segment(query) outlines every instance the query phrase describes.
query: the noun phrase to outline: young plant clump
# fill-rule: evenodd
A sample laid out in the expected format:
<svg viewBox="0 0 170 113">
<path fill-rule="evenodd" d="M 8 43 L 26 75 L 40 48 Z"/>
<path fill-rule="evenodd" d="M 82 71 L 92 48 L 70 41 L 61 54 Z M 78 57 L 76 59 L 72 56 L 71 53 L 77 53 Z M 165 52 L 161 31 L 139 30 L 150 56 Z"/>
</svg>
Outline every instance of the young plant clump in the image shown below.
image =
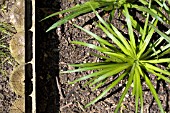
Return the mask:
<svg viewBox="0 0 170 113">
<path fill-rule="evenodd" d="M 88 1 L 82 4 L 78 4 L 72 7 L 65 10 L 63 10 L 59 12 L 54 13 L 48 16 L 40 21 L 45 20 L 54 16 L 56 16 L 60 14 L 68 13 L 65 17 L 60 20 L 56 22 L 51 26 L 50 27 L 46 32 L 50 31 L 50 30 L 54 29 L 59 26 L 66 23 L 70 20 L 81 15 L 92 12 L 93 11 L 89 6 L 89 4 L 91 4 L 95 10 L 101 9 L 105 11 L 110 13 L 110 15 L 109 20 L 111 21 L 116 9 L 122 9 L 123 5 L 126 4 L 127 4 L 127 7 L 136 9 L 137 11 L 146 12 L 150 14 L 152 16 L 156 18 L 160 21 L 164 23 L 166 23 L 170 24 L 170 20 L 162 13 L 163 11 L 170 15 L 170 10 L 168 5 L 169 1 L 170 0 L 152 0 L 152 2 L 156 5 L 153 5 L 149 8 L 146 7 L 149 6 L 149 3 L 151 0 L 115 0 L 88 0 Z"/>
<path fill-rule="evenodd" d="M 89 79 L 91 80 L 87 83 L 89 86 L 96 85 L 95 90 L 105 84 L 106 80 L 113 76 L 120 74 L 101 94 L 85 106 L 85 108 L 95 103 L 100 99 L 107 94 L 107 92 L 117 85 L 120 81 L 126 77 L 128 77 L 126 86 L 122 94 L 115 110 L 115 113 L 117 113 L 125 96 L 132 84 L 134 85 L 132 93 L 135 97 L 135 109 L 136 113 L 138 113 L 138 105 L 140 102 L 140 112 L 143 113 L 143 105 L 144 101 L 143 100 L 142 81 L 143 79 L 150 90 L 157 103 L 161 113 L 164 113 L 164 110 L 154 87 L 149 77 L 150 74 L 156 75 L 157 79 L 161 79 L 169 83 L 170 83 L 170 78 L 169 80 L 170 73 L 167 69 L 168 63 L 170 60 L 167 56 L 169 55 L 170 51 L 170 45 L 169 40 L 167 35 L 169 31 L 168 30 L 165 34 L 156 28 L 159 18 L 155 18 L 151 16 L 152 21 L 149 21 L 150 14 L 147 12 L 145 16 L 146 18 L 143 29 L 133 18 L 129 13 L 127 4 L 124 4 L 122 12 L 126 18 L 126 22 L 128 30 L 129 37 L 125 37 L 117 28 L 110 23 L 105 22 L 95 10 L 93 7 L 91 7 L 101 23 L 97 24 L 100 29 L 107 35 L 107 37 L 111 39 L 113 43 L 111 43 L 97 35 L 77 25 L 74 25 L 96 39 L 100 43 L 99 47 L 93 44 L 77 41 L 72 41 L 72 43 L 88 47 L 98 51 L 105 55 L 94 54 L 95 56 L 103 59 L 105 61 L 93 63 L 72 64 L 70 65 L 79 69 L 64 71 L 60 73 L 69 73 L 86 71 L 91 70 L 97 70 L 93 74 L 86 75 L 71 82 L 70 81 L 70 85 L 83 80 Z M 160 38 L 155 39 L 154 34 L 156 31 L 160 36 Z M 135 37 L 134 30 L 136 30 L 139 32 L 139 36 Z M 167 40 L 165 44 L 159 48 L 160 45 L 163 40 Z M 156 65 L 160 65 L 166 67 L 164 70 Z M 149 6 L 148 4 L 148 8 L 150 9 L 151 1 Z M 154 40 L 152 40 L 154 36 Z"/>
</svg>

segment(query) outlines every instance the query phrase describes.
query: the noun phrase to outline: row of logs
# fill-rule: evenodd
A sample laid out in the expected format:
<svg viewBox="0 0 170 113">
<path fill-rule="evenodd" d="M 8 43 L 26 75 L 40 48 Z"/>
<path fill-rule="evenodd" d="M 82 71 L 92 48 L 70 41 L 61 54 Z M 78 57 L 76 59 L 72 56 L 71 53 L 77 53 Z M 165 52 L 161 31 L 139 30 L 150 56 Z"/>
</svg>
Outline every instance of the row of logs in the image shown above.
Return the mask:
<svg viewBox="0 0 170 113">
<path fill-rule="evenodd" d="M 25 73 L 24 69 L 25 67 L 25 32 L 24 28 L 25 8 L 25 1 L 23 0 L 16 0 L 15 4 L 13 6 L 10 11 L 10 21 L 16 29 L 17 33 L 13 35 L 11 40 L 10 41 L 10 52 L 13 58 L 17 61 L 19 65 L 16 68 L 15 66 L 10 76 L 10 85 L 12 89 L 16 94 L 21 96 L 22 97 L 14 101 L 10 109 L 10 113 L 23 113 L 25 110 L 25 86 L 24 84 L 25 76 L 24 72 Z"/>
</svg>

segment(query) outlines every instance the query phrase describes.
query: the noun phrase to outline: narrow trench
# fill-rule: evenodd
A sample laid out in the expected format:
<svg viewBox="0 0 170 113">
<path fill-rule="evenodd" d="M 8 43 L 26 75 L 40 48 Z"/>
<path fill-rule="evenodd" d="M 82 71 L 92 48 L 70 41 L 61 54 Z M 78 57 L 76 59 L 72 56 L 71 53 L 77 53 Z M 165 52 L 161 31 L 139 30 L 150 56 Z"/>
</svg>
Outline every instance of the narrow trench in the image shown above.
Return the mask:
<svg viewBox="0 0 170 113">
<path fill-rule="evenodd" d="M 49 19 L 45 21 L 39 22 L 44 17 L 57 11 L 59 11 L 60 7 L 60 3 L 56 0 L 52 1 L 44 0 L 35 0 L 35 13 L 36 17 L 35 24 L 36 22 L 35 29 L 36 27 L 35 42 L 35 53 L 36 59 L 35 57 L 36 73 L 36 112 L 39 113 L 58 113 L 59 111 L 60 106 L 59 101 L 60 100 L 56 81 L 56 76 L 59 76 L 58 66 L 59 60 L 58 46 L 59 44 L 58 36 L 56 34 L 55 30 L 51 31 L 48 33 L 46 33 L 47 28 L 54 23 L 57 19 L 56 17 L 54 18 Z"/>
</svg>

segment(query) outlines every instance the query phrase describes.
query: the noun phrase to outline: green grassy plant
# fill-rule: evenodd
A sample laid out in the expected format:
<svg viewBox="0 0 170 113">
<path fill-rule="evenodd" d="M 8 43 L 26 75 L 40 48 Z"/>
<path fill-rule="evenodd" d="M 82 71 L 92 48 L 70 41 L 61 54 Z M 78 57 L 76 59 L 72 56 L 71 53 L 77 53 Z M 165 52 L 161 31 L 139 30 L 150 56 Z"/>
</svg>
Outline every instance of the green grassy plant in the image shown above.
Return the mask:
<svg viewBox="0 0 170 113">
<path fill-rule="evenodd" d="M 65 13 L 70 13 L 67 16 L 53 24 L 47 31 L 47 32 L 63 24 L 64 24 L 70 20 L 80 15 L 85 14 L 91 12 L 92 12 L 91 6 L 90 8 L 89 5 L 90 4 L 92 5 L 94 9 L 98 9 L 101 8 L 107 10 L 111 10 L 117 8 L 118 8 L 127 1 L 125 0 L 119 0 L 117 3 L 117 0 L 89 0 L 88 2 L 84 2 L 86 3 L 79 5 L 81 4 L 76 4 L 78 5 L 74 6 L 71 8 L 64 10 L 63 10 L 59 12 L 54 13 L 48 16 L 41 20 L 44 20 L 57 15 Z"/>
<path fill-rule="evenodd" d="M 4 37 L 2 38 L 0 38 L 0 72 L 3 76 L 4 74 L 5 76 L 6 72 L 7 71 L 3 70 L 3 66 L 6 61 L 8 60 L 9 56 L 8 48 L 7 44 L 3 41 Z"/>
<path fill-rule="evenodd" d="M 5 35 L 13 36 L 12 35 L 12 33 L 16 33 L 16 31 L 12 25 L 4 22 L 0 22 L 0 34 Z"/>
<path fill-rule="evenodd" d="M 7 41 L 10 36 L 12 36 L 13 33 L 16 33 L 16 30 L 12 27 L 13 26 L 9 24 L 4 22 L 0 22 L 0 73 L 3 75 L 7 75 L 7 73 L 5 69 L 4 71 L 4 67 L 7 62 L 11 62 L 9 61 L 11 58 L 9 50 L 9 45 Z"/>
<path fill-rule="evenodd" d="M 85 84 L 90 86 L 95 85 L 94 89 L 98 89 L 100 87 L 105 84 L 105 83 L 111 76 L 115 76 L 120 74 L 104 91 L 93 100 L 84 107 L 87 107 L 95 103 L 104 96 L 123 79 L 126 77 L 128 77 L 126 85 L 115 110 L 115 113 L 117 113 L 125 96 L 132 84 L 134 85 L 132 93 L 135 97 L 135 109 L 136 113 L 138 113 L 139 105 L 140 102 L 140 112 L 143 113 L 143 105 L 144 101 L 143 100 L 142 81 L 143 79 L 150 90 L 161 112 L 164 113 L 164 110 L 154 87 L 150 79 L 150 74 L 156 75 L 157 79 L 161 79 L 169 83 L 170 83 L 170 78 L 169 80 L 170 73 L 168 70 L 159 68 L 157 65 L 162 65 L 160 66 L 168 67 L 168 62 L 170 62 L 170 58 L 166 57 L 170 54 L 170 45 L 168 37 L 169 30 L 165 34 L 156 28 L 157 24 L 160 19 L 159 16 L 154 17 L 149 12 L 144 15 L 146 18 L 143 28 L 133 18 L 129 13 L 129 8 L 134 6 L 129 6 L 129 4 L 124 4 L 123 7 L 124 7 L 122 11 L 126 19 L 129 37 L 125 37 L 119 30 L 110 23 L 103 20 L 93 7 L 92 8 L 100 22 L 96 25 L 107 35 L 107 37 L 111 39 L 113 43 L 111 43 L 97 35 L 77 25 L 74 25 L 96 39 L 100 44 L 99 46 L 88 43 L 77 41 L 73 41 L 70 43 L 80 45 L 88 47 L 98 51 L 105 55 L 100 55 L 96 53 L 93 55 L 104 60 L 104 61 L 92 63 L 72 64 L 70 65 L 77 68 L 73 70 L 63 71 L 60 73 L 69 73 L 86 71 L 91 70 L 97 70 L 93 74 L 86 75 L 71 82 L 70 81 L 70 85 L 83 80 L 90 80 Z M 155 39 L 154 35 L 155 31 L 160 35 L 160 38 Z M 134 36 L 134 30 L 137 30 L 139 32 L 139 36 Z M 152 12 L 151 0 L 147 7 Z M 152 17 L 152 21 L 149 21 L 149 17 Z M 162 46 L 161 44 L 164 40 L 165 42 Z"/>
<path fill-rule="evenodd" d="M 70 20 L 76 17 L 87 13 L 92 12 L 92 10 L 89 6 L 90 3 L 96 11 L 98 9 L 104 9 L 102 10 L 109 11 L 110 13 L 110 19 L 111 21 L 114 14 L 115 10 L 120 8 L 125 4 L 127 4 L 127 7 L 130 8 L 135 8 L 136 10 L 148 13 L 152 16 L 156 18 L 160 21 L 164 23 L 170 23 L 169 19 L 162 13 L 162 9 L 163 10 L 168 14 L 170 15 L 170 10 L 167 4 L 167 1 L 165 0 L 153 0 L 157 6 L 153 5 L 149 8 L 146 8 L 149 6 L 149 2 L 145 0 L 88 0 L 90 1 L 83 3 L 85 4 L 77 4 L 77 5 L 62 11 L 54 13 L 48 16 L 41 20 L 41 21 L 49 18 L 60 14 L 69 13 L 69 14 L 62 19 L 53 24 L 47 31 L 47 32 L 63 24 L 64 24 Z M 140 4 L 142 5 L 137 5 Z"/>
</svg>

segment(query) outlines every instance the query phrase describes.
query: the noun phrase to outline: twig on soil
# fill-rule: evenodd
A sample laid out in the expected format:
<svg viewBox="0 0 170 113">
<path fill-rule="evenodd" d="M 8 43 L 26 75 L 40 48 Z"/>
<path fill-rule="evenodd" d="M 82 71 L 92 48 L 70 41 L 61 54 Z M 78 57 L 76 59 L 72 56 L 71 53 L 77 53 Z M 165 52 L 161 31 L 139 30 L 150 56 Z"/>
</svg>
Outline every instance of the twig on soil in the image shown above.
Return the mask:
<svg viewBox="0 0 170 113">
<path fill-rule="evenodd" d="M 82 105 L 78 102 L 77 102 L 80 109 L 84 112 L 85 112 L 85 110 Z"/>
<path fill-rule="evenodd" d="M 58 90 L 59 90 L 60 98 L 60 99 L 64 99 L 64 97 L 62 93 L 61 89 L 58 78 L 56 75 L 56 79 Z"/>
<path fill-rule="evenodd" d="M 74 103 L 71 102 L 67 104 L 61 107 L 60 106 L 60 111 L 62 111 L 62 109 L 63 109 L 67 107 L 68 107 Z"/>
</svg>

